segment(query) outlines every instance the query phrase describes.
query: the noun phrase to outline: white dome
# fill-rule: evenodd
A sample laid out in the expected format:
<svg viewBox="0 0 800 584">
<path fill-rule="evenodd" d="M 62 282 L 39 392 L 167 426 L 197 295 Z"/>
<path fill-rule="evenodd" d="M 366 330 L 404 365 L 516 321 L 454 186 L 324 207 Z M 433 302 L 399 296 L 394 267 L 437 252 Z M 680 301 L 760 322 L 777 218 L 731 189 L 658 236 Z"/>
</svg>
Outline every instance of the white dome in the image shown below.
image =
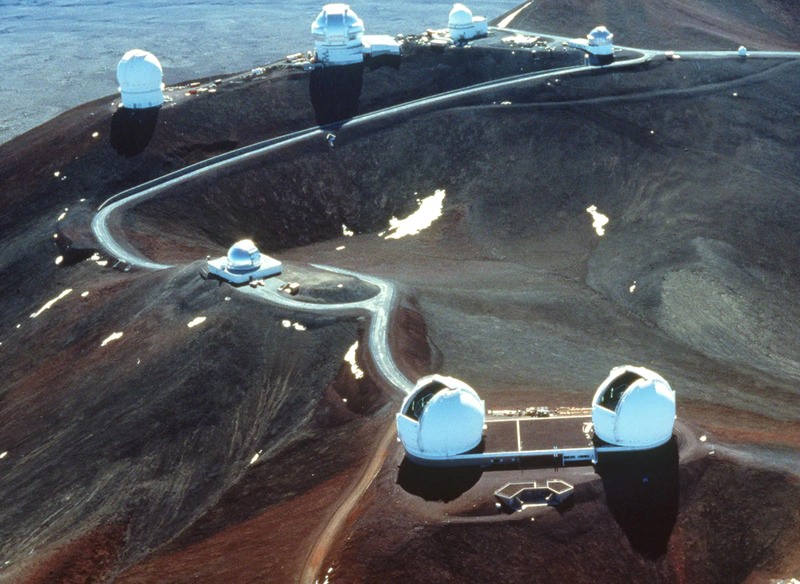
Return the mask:
<svg viewBox="0 0 800 584">
<path fill-rule="evenodd" d="M 362 38 L 364 31 L 364 23 L 347 4 L 336 3 L 325 5 L 311 26 L 311 30 L 315 45 L 318 60 L 327 64 L 343 65 L 359 63 L 363 61 L 363 51 Z"/>
<path fill-rule="evenodd" d="M 473 27 L 473 14 L 469 8 L 462 4 L 455 3 L 449 14 L 448 25 L 450 29 L 469 28 Z"/>
<path fill-rule="evenodd" d="M 226 269 L 232 272 L 241 272 L 254 270 L 261 267 L 261 253 L 251 240 L 242 240 L 233 245 L 229 250 L 227 256 Z"/>
<path fill-rule="evenodd" d="M 151 53 L 138 49 L 134 49 L 125 53 L 117 66 L 117 78 L 124 108 L 140 109 L 160 106 L 164 102 L 163 91 L 164 87 L 162 67 L 158 59 Z"/>
<path fill-rule="evenodd" d="M 479 445 L 482 439 L 485 416 L 485 408 L 484 403 L 470 386 L 454 378 L 437 375 L 432 375 L 420 379 L 411 393 L 405 399 L 397 418 L 398 435 L 406 450 L 412 457 L 436 460 L 467 452 Z"/>
<path fill-rule="evenodd" d="M 598 26 L 591 31 L 587 36 L 590 45 L 597 46 L 612 44 L 613 38 L 614 35 L 604 26 Z"/>
<path fill-rule="evenodd" d="M 672 435 L 676 413 L 675 393 L 664 379 L 653 371 L 641 367 L 626 366 L 614 368 L 606 379 L 599 387 L 593 399 L 592 414 L 595 435 L 609 444 L 637 448 L 651 448 L 666 443 Z"/>
<path fill-rule="evenodd" d="M 315 41 L 331 44 L 345 44 L 349 41 L 360 39 L 365 29 L 362 19 L 346 4 L 337 3 L 325 5 L 312 25 L 311 31 Z"/>
</svg>

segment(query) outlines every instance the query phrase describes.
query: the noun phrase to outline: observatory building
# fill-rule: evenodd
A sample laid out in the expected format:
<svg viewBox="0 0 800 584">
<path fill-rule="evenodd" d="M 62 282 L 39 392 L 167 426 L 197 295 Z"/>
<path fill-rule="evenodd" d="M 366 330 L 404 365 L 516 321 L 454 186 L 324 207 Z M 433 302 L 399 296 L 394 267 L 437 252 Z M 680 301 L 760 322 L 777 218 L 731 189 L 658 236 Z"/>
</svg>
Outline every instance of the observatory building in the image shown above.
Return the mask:
<svg viewBox="0 0 800 584">
<path fill-rule="evenodd" d="M 585 39 L 573 39 L 567 42 L 569 46 L 588 52 L 591 64 L 604 65 L 611 63 L 614 59 L 613 34 L 604 26 L 598 26 L 591 31 Z"/>
<path fill-rule="evenodd" d="M 326 4 L 313 23 L 311 29 L 318 61 L 325 64 L 344 65 L 359 63 L 363 62 L 363 48 L 362 39 L 364 31 L 364 22 L 346 3 Z"/>
<path fill-rule="evenodd" d="M 164 100 L 163 89 L 164 89 L 162 68 L 158 59 L 151 53 L 138 49 L 134 49 L 125 53 L 117 65 L 117 77 L 122 100 L 122 106 L 131 109 L 144 109 L 162 106 Z"/>
<path fill-rule="evenodd" d="M 227 256 L 208 261 L 209 273 L 233 284 L 242 284 L 254 280 L 273 276 L 281 273 L 281 262 L 261 253 L 251 240 L 243 240 L 234 244 L 229 250 Z"/>
<path fill-rule="evenodd" d="M 608 444 L 636 449 L 654 448 L 668 442 L 672 435 L 676 413 L 675 393 L 667 382 L 657 373 L 641 367 L 625 366 L 612 369 L 609 375 L 596 391 L 592 404 L 592 418 L 595 435 Z"/>
<path fill-rule="evenodd" d="M 365 28 L 363 21 L 347 4 L 335 3 L 325 5 L 310 27 L 315 44 L 316 58 L 318 63 L 330 66 L 352 65 L 362 63 L 365 55 L 373 57 L 384 55 L 400 55 L 400 44 L 389 35 L 364 35 Z"/>
<path fill-rule="evenodd" d="M 488 23 L 485 17 L 479 16 L 474 16 L 470 9 L 461 3 L 455 3 L 449 14 L 448 24 L 450 37 L 453 42 L 464 42 L 488 35 Z"/>
<path fill-rule="evenodd" d="M 453 378 L 437 375 L 430 375 L 420 379 L 413 390 L 405 399 L 396 417 L 398 436 L 410 458 L 420 461 L 444 461 L 454 456 L 468 452 L 480 444 L 482 440 L 485 420 L 485 405 L 474 390 L 463 382 Z"/>
<path fill-rule="evenodd" d="M 422 378 L 403 402 L 396 419 L 398 436 L 410 460 L 428 466 L 499 465 L 538 460 L 547 464 L 594 464 L 604 455 L 653 449 L 666 444 L 672 437 L 676 416 L 675 393 L 662 377 L 650 370 L 640 367 L 624 366 L 614 368 L 595 393 L 591 408 L 557 408 L 552 412 L 547 408 L 529 408 L 525 410 L 488 410 L 473 388 L 456 379 L 435 375 Z"/>
</svg>

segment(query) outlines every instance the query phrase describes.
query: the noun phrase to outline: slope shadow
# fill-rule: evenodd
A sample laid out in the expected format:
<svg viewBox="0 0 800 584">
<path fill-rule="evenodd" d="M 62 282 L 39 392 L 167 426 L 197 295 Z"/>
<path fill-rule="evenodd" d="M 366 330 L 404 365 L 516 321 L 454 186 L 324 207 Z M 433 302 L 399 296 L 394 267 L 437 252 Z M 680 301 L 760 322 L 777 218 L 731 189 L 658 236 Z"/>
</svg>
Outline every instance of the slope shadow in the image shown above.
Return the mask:
<svg viewBox="0 0 800 584">
<path fill-rule="evenodd" d="M 456 499 L 474 486 L 481 477 L 483 470 L 478 466 L 446 467 L 429 467 L 418 464 L 405 457 L 398 470 L 397 484 L 407 492 L 428 501 L 435 501 L 448 502 Z"/>
<path fill-rule="evenodd" d="M 364 63 L 357 64 L 314 68 L 311 73 L 309 84 L 310 99 L 314 110 L 317 124 L 323 126 L 349 119 L 357 115 L 363 84 L 363 77 Z"/>
<path fill-rule="evenodd" d="M 646 451 L 608 454 L 601 455 L 595 468 L 597 473 L 601 477 L 607 505 L 616 521 L 627 537 L 633 549 L 648 559 L 658 559 L 666 553 L 668 541 L 677 519 L 679 500 L 678 444 L 674 434 L 672 439 L 663 446 Z"/>
<path fill-rule="evenodd" d="M 112 115 L 110 138 L 112 146 L 118 154 L 128 157 L 136 156 L 144 151 L 152 139 L 157 123 L 160 107 L 141 109 L 132 109 L 121 107 Z"/>
</svg>

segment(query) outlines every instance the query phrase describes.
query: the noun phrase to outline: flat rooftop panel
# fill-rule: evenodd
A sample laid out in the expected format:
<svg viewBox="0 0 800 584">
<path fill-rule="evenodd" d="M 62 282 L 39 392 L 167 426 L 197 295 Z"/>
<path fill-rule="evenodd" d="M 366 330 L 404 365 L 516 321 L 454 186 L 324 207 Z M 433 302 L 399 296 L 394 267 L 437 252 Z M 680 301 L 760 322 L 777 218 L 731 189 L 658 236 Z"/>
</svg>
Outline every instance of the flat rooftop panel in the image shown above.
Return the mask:
<svg viewBox="0 0 800 584">
<path fill-rule="evenodd" d="M 515 452 L 518 450 L 517 425 L 513 420 L 487 421 L 487 428 L 485 436 L 484 452 L 506 452 L 511 451 Z"/>
<path fill-rule="evenodd" d="M 484 453 L 544 450 L 551 449 L 555 446 L 560 449 L 581 448 L 592 446 L 592 439 L 584 431 L 584 424 L 591 421 L 591 415 L 576 416 L 537 418 L 520 418 L 487 420 L 487 426 Z"/>
</svg>

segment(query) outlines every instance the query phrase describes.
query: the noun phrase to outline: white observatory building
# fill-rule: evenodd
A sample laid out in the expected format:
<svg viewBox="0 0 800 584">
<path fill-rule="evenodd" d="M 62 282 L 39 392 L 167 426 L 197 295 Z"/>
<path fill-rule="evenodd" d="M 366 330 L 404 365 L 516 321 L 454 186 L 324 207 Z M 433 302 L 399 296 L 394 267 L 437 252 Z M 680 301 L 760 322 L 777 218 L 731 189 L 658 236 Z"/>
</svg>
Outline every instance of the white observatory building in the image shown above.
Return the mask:
<svg viewBox="0 0 800 584">
<path fill-rule="evenodd" d="M 326 4 L 312 24 L 311 30 L 315 45 L 317 60 L 325 64 L 346 65 L 359 63 L 363 62 L 363 48 L 362 37 L 365 29 L 363 21 L 346 3 Z"/>
<path fill-rule="evenodd" d="M 464 42 L 488 35 L 488 23 L 485 17 L 479 16 L 474 16 L 471 10 L 463 4 L 457 3 L 453 5 L 449 14 L 448 25 L 450 37 L 453 42 Z"/>
<path fill-rule="evenodd" d="M 611 63 L 614 57 L 613 34 L 604 26 L 598 26 L 591 31 L 585 39 L 573 39 L 567 42 L 569 46 L 582 50 L 588 53 L 593 64 L 603 65 Z"/>
<path fill-rule="evenodd" d="M 311 25 L 312 36 L 314 40 L 317 62 L 329 66 L 338 66 L 362 63 L 365 55 L 373 57 L 384 55 L 400 55 L 400 44 L 389 35 L 364 35 L 365 27 L 363 21 L 349 5 L 341 3 L 326 4 Z"/>
<path fill-rule="evenodd" d="M 485 418 L 485 405 L 474 390 L 465 383 L 456 379 L 439 375 L 430 375 L 420 379 L 413 390 L 403 401 L 400 412 L 396 417 L 398 436 L 410 458 L 423 462 L 428 461 L 443 461 L 460 454 L 468 452 L 480 444 L 483 438 Z"/>
<path fill-rule="evenodd" d="M 676 413 L 675 393 L 667 382 L 658 374 L 645 368 L 630 366 L 623 366 L 612 369 L 609 375 L 596 391 L 592 404 L 592 418 L 595 435 L 608 444 L 633 449 L 644 449 L 657 447 L 669 441 L 672 435 Z"/>
<path fill-rule="evenodd" d="M 163 92 L 164 88 L 162 67 L 158 59 L 151 53 L 138 49 L 134 49 L 125 53 L 117 65 L 117 77 L 122 100 L 122 106 L 131 109 L 142 109 L 162 106 L 164 100 Z"/>
<path fill-rule="evenodd" d="M 262 254 L 251 240 L 243 240 L 236 243 L 229 249 L 227 256 L 208 261 L 208 267 L 209 273 L 233 284 L 242 284 L 255 280 L 281 274 L 282 265 L 280 261 Z"/>
</svg>

